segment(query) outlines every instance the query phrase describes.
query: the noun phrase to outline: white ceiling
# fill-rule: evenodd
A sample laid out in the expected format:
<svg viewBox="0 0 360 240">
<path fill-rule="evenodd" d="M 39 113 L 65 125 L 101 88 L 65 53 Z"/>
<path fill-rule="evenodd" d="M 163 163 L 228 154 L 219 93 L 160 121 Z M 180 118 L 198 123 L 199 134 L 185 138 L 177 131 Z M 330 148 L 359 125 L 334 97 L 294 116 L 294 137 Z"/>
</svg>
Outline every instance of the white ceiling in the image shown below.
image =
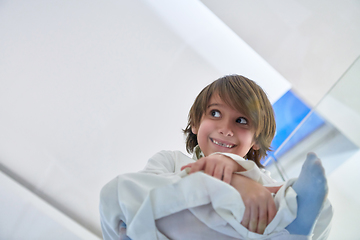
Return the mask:
<svg viewBox="0 0 360 240">
<path fill-rule="evenodd" d="M 56 2 L 36 0 L 29 2 L 0 1 L 0 162 L 2 195 L 1 210 L 7 218 L 0 218 L 0 236 L 6 236 L 10 239 L 24 239 L 18 232 L 29 232 L 27 219 L 32 223 L 33 235 L 26 235 L 26 239 L 40 239 L 37 227 L 44 228 L 44 222 L 48 223 L 47 229 L 70 229 L 62 239 L 95 239 L 101 236 L 98 208 L 98 193 L 104 184 L 119 174 L 140 170 L 152 154 L 162 149 L 185 150 L 181 129 L 186 125 L 187 113 L 197 93 L 207 84 L 225 74 L 236 73 L 243 74 L 259 82 L 274 101 L 290 87 L 311 106 L 315 106 L 360 54 L 360 1 L 321 1 L 243 1 L 233 0 L 211 1 L 140 1 L 66 1 Z"/>
<path fill-rule="evenodd" d="M 360 21 L 360 2 L 335 0 L 325 1 L 291 0 L 287 1 L 275 0 L 256 0 L 252 1 L 236 0 L 226 0 L 220 1 L 210 0 L 201 1 L 240 37 L 246 42 L 292 84 L 293 89 L 307 102 L 312 106 L 316 105 L 324 95 L 360 54 L 360 33 L 359 29 Z"/>
</svg>

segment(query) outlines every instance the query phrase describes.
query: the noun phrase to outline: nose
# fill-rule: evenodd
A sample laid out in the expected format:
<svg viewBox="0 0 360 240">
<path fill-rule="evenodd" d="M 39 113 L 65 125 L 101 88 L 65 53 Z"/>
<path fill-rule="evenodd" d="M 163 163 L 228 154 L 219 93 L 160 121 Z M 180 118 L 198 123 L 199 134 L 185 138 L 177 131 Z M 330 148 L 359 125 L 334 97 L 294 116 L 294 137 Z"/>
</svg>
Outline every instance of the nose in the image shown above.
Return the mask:
<svg viewBox="0 0 360 240">
<path fill-rule="evenodd" d="M 220 134 L 227 136 L 233 136 L 233 132 L 231 127 L 231 123 L 230 123 L 227 121 L 223 121 L 220 126 L 219 131 Z"/>
</svg>

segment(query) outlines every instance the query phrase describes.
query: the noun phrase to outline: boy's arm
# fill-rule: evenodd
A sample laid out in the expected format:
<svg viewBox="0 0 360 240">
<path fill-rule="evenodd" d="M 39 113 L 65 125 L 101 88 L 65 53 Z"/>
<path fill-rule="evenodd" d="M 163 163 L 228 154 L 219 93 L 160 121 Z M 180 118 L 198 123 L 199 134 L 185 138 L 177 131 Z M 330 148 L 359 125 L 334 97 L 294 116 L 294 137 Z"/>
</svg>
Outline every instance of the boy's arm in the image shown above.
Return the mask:
<svg viewBox="0 0 360 240">
<path fill-rule="evenodd" d="M 203 171 L 207 174 L 219 179 L 227 183 L 230 183 L 233 173 L 241 174 L 258 182 L 264 185 L 267 184 L 272 184 L 276 182 L 275 180 L 271 178 L 269 172 L 263 169 L 260 169 L 253 161 L 247 160 L 237 155 L 229 153 L 221 153 L 219 152 L 200 159 L 197 162 L 188 164 L 182 167 L 181 170 L 185 168 L 190 168 L 189 173 L 193 173 L 199 171 Z"/>
<path fill-rule="evenodd" d="M 246 171 L 246 169 L 229 157 L 221 154 L 215 154 L 205 157 L 201 158 L 194 163 L 191 163 L 184 166 L 180 169 L 182 170 L 188 167 L 192 168 L 188 174 L 194 173 L 199 171 L 203 171 L 207 174 L 225 182 L 230 183 L 232 179 L 233 173 L 236 172 Z"/>
<path fill-rule="evenodd" d="M 161 151 L 152 156 L 148 161 L 146 165 L 142 171 L 139 172 L 144 173 L 160 174 L 165 175 L 169 174 L 172 175 L 175 171 L 175 160 L 174 152 L 168 151 Z"/>
<path fill-rule="evenodd" d="M 245 227 L 250 231 L 262 234 L 268 224 L 272 221 L 276 214 L 277 210 L 271 193 L 279 189 L 268 189 L 257 182 L 247 177 L 237 174 L 233 174 L 232 181 L 231 179 L 230 185 L 234 187 L 240 194 L 243 200 L 245 207 L 245 212 L 241 224 Z"/>
<path fill-rule="evenodd" d="M 277 210 L 271 193 L 276 193 L 279 187 L 271 188 L 268 189 L 252 179 L 242 175 L 234 174 L 234 172 L 241 172 L 247 170 L 230 157 L 220 154 L 214 154 L 200 159 L 195 163 L 187 164 L 180 169 L 191 167 L 190 174 L 202 170 L 207 174 L 232 185 L 240 194 L 245 205 L 245 212 L 241 224 L 252 232 L 263 233 L 267 225 L 272 221 L 276 214 Z"/>
</svg>

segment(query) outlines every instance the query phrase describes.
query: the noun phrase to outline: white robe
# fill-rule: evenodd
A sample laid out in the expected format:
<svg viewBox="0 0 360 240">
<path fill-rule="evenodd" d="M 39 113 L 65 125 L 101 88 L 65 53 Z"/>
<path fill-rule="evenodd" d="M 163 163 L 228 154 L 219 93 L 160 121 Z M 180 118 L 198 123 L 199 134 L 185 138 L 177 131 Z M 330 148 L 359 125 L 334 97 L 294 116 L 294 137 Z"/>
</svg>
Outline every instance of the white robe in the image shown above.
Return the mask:
<svg viewBox="0 0 360 240">
<path fill-rule="evenodd" d="M 229 156 L 247 170 L 239 173 L 252 179 L 265 186 L 276 186 L 283 185 L 274 197 L 275 203 L 278 211 L 274 219 L 266 228 L 264 234 L 259 234 L 249 231 L 240 224 L 245 210 L 244 204 L 238 191 L 230 185 L 201 172 L 188 175 L 186 169 L 179 171 L 182 166 L 196 161 L 195 153 L 193 159 L 178 151 L 161 151 L 151 158 L 144 169 L 140 172 L 120 175 L 105 185 L 101 192 L 100 205 L 101 222 L 104 240 L 119 239 L 119 225 L 121 220 L 127 224 L 127 234 L 132 240 L 143 239 L 169 239 L 156 228 L 156 221 L 164 217 L 183 213 L 188 210 L 199 220 L 209 228 L 232 239 L 326 239 L 329 234 L 332 215 L 332 207 L 327 199 L 315 225 L 312 236 L 308 237 L 290 235 L 285 229 L 296 217 L 297 208 L 296 193 L 291 187 L 295 179 L 281 183 L 277 183 L 270 177 L 269 172 L 263 169 L 259 169 L 253 161 L 247 161 L 237 155 L 225 153 L 219 153 Z"/>
</svg>

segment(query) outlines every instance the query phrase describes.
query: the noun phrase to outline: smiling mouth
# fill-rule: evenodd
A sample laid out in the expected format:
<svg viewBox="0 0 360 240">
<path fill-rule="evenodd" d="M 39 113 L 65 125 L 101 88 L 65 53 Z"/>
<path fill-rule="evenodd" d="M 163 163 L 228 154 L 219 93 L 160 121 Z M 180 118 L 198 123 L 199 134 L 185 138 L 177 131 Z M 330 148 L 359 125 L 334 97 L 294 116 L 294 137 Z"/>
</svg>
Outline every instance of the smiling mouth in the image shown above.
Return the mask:
<svg viewBox="0 0 360 240">
<path fill-rule="evenodd" d="M 222 147 L 224 147 L 229 148 L 229 149 L 234 147 L 235 145 L 230 144 L 226 144 L 215 140 L 211 138 L 210 139 L 213 143 Z"/>
</svg>

